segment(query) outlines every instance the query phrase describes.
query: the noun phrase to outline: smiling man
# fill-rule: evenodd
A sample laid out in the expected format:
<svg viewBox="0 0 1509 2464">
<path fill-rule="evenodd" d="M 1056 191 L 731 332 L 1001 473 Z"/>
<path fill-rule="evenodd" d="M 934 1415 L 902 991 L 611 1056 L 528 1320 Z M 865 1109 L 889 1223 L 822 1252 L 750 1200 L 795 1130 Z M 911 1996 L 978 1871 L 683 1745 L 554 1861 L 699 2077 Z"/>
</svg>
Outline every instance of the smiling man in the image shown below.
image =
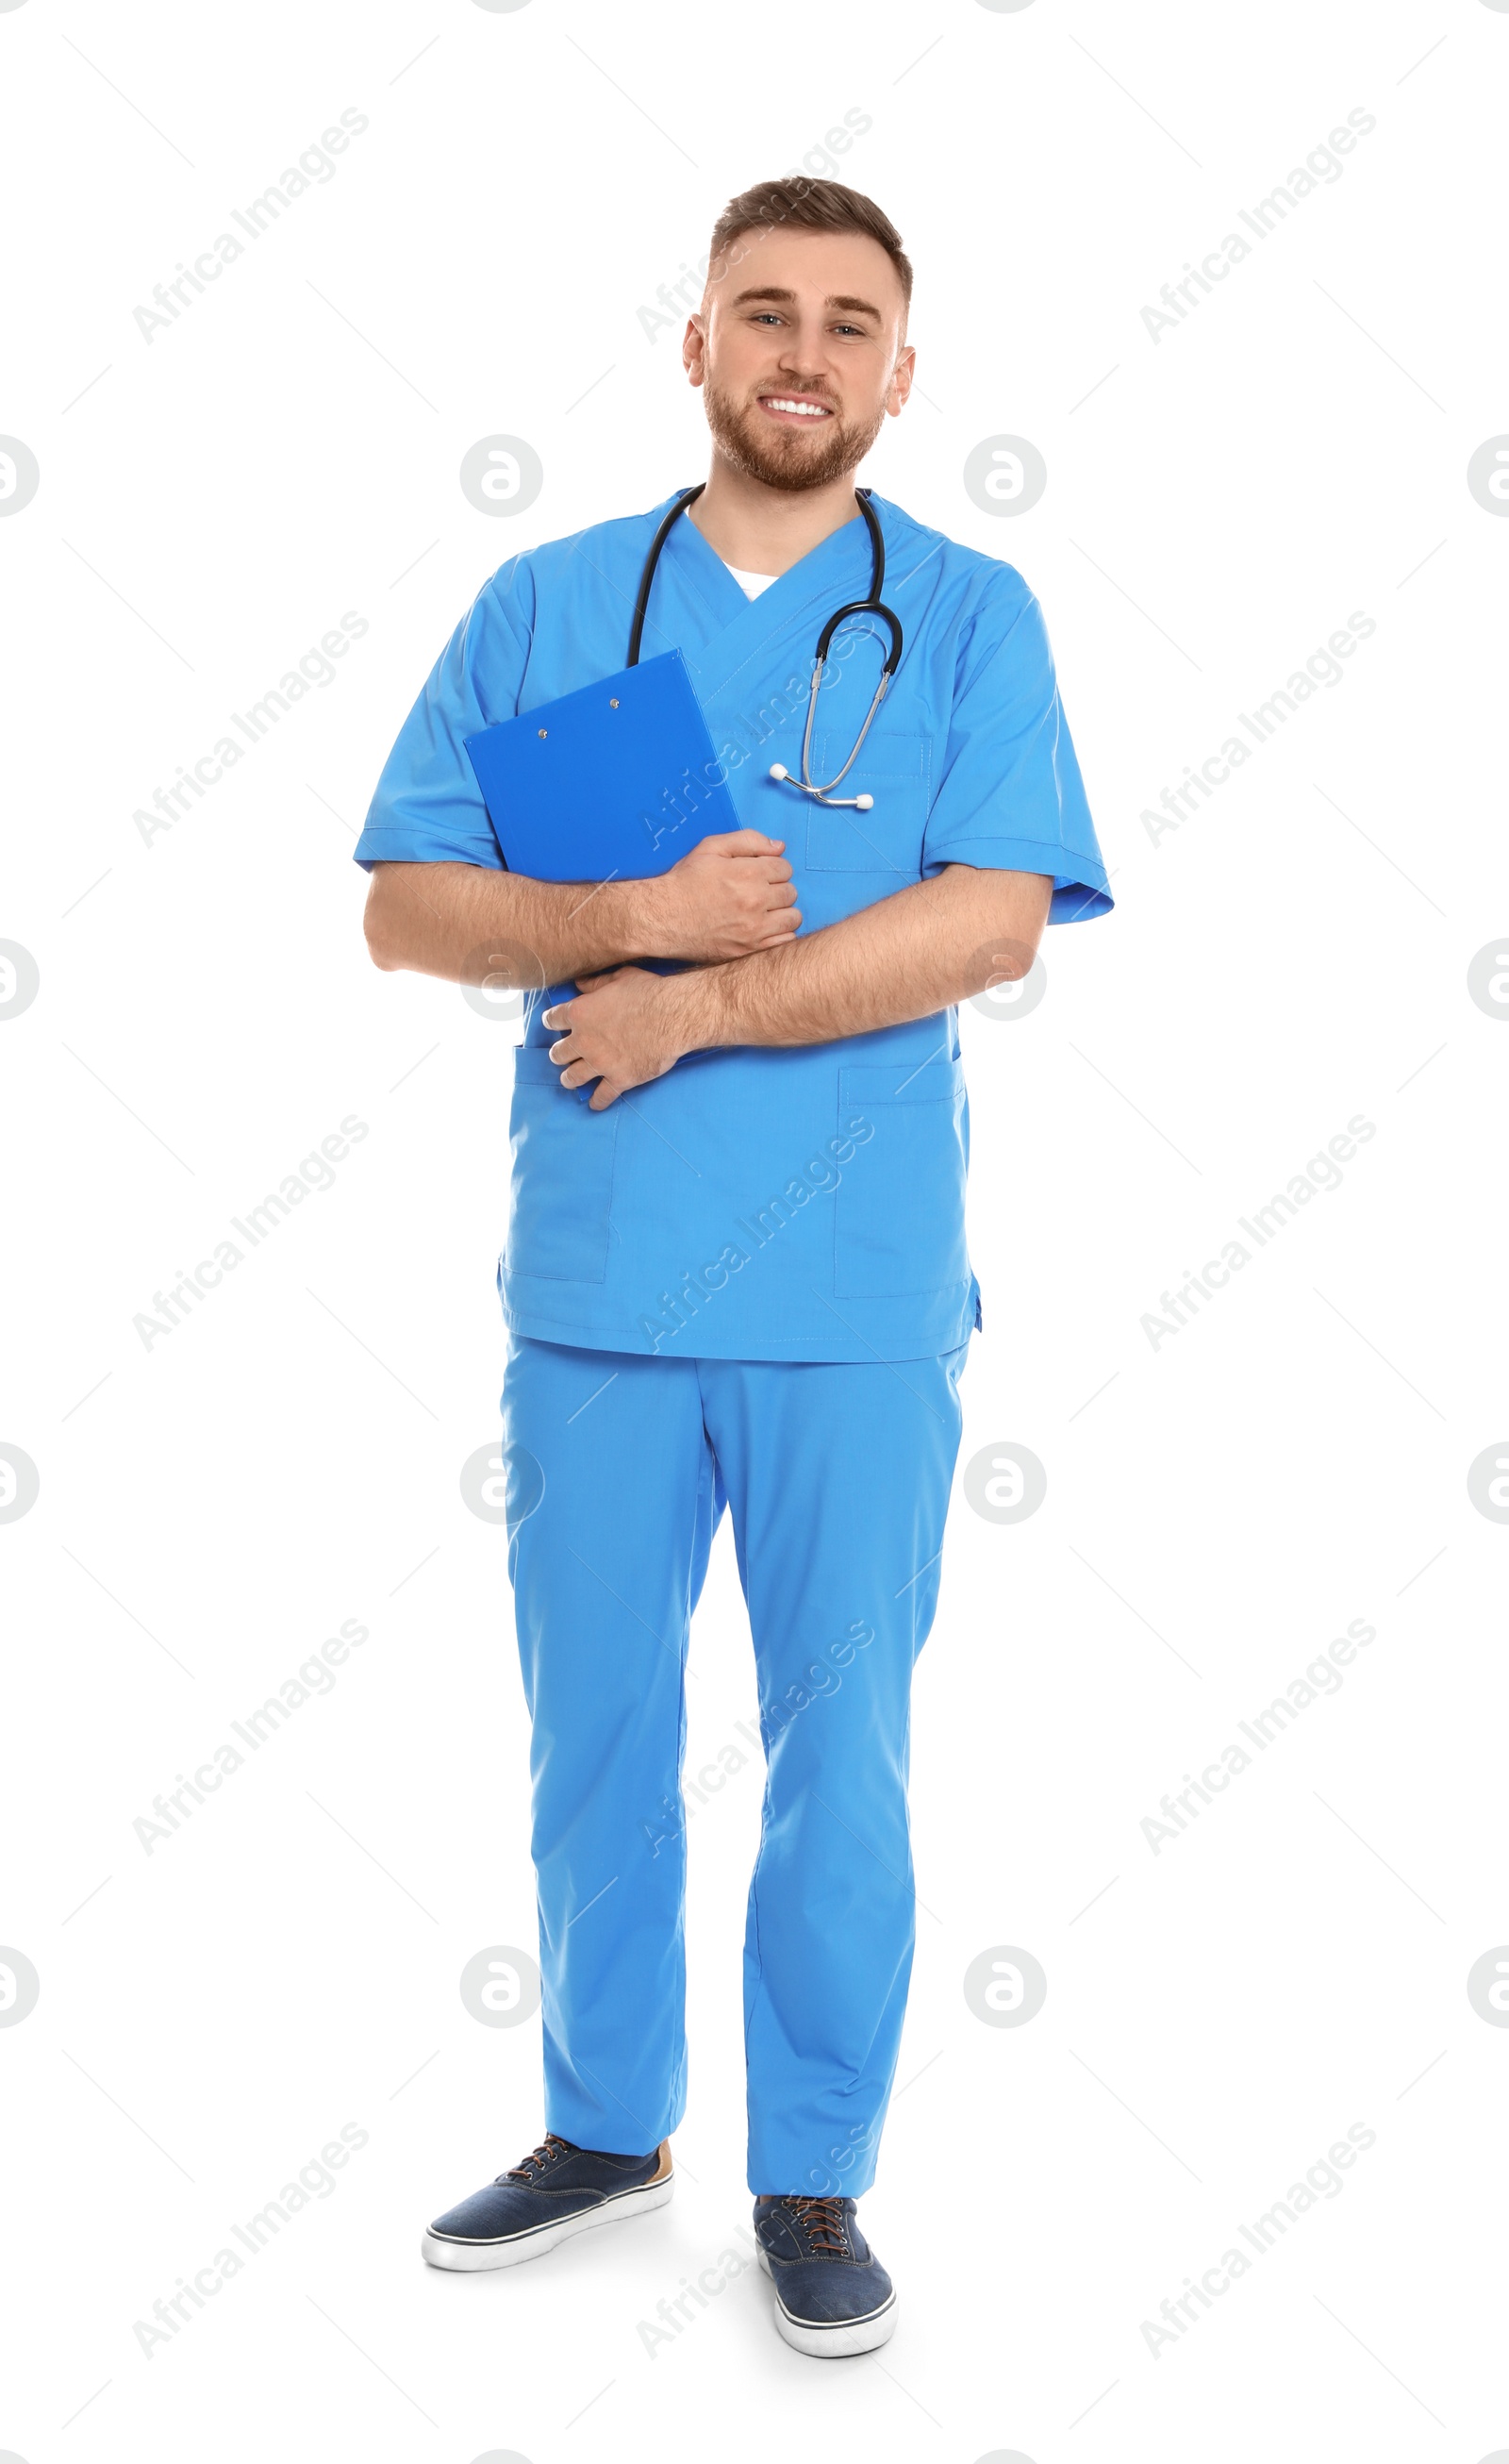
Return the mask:
<svg viewBox="0 0 1509 2464">
<path fill-rule="evenodd" d="M 913 1889 L 907 1802 L 910 1675 L 933 1618 L 968 1341 L 983 1320 L 963 1227 L 969 1125 L 955 1004 L 1030 965 L 1043 928 L 1111 905 L 1039 608 L 1017 573 L 855 488 L 855 473 L 911 388 L 910 265 L 886 214 L 842 185 L 768 182 L 733 200 L 713 231 L 707 292 L 683 346 L 712 436 L 706 486 L 511 560 L 484 588 L 437 664 L 386 764 L 356 856 L 372 873 L 365 930 L 377 965 L 529 988 L 512 1098 L 513 1198 L 499 1280 L 509 1341 L 503 1405 L 515 1623 L 530 1713 L 545 2059 L 545 2135 L 530 2156 L 429 2227 L 425 2256 L 455 2270 L 504 2266 L 671 2195 L 669 2137 L 684 2114 L 684 1658 L 714 1529 L 729 1506 L 754 1643 L 768 1782 L 744 1947 L 749 2183 L 780 2334 L 803 2353 L 864 2353 L 891 2334 L 896 2296 L 858 2226 L 894 2078 L 913 1948 Z M 664 524 L 644 639 L 685 656 L 741 827 L 701 837 L 696 779 L 671 781 L 689 850 L 660 878 L 559 884 L 509 872 L 463 746 L 466 736 L 619 671 L 649 554 Z"/>
</svg>

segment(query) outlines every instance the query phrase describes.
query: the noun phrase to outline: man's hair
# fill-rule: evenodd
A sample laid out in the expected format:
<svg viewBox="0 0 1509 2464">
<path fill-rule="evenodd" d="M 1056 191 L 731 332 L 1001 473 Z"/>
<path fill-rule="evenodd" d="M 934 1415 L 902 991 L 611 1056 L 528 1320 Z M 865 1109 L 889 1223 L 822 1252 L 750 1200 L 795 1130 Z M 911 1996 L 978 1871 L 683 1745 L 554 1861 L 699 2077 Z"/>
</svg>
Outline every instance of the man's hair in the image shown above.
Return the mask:
<svg viewBox="0 0 1509 2464">
<path fill-rule="evenodd" d="M 729 202 L 713 227 L 709 254 L 710 281 L 719 281 L 728 268 L 719 261 L 725 259 L 733 242 L 746 232 L 789 227 L 805 230 L 857 233 L 876 241 L 891 259 L 901 284 L 905 306 L 909 308 L 913 271 L 895 227 L 882 209 L 864 194 L 836 182 L 795 176 L 755 184 Z"/>
</svg>

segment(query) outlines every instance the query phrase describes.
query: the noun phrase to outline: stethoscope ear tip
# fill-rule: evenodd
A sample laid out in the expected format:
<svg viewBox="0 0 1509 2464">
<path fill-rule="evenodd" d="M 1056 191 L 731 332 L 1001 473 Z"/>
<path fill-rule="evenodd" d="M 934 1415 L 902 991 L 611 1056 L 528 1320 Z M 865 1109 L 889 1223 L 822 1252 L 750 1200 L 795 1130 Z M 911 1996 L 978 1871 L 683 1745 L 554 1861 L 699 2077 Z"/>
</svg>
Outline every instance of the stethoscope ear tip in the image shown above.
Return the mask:
<svg viewBox="0 0 1509 2464">
<path fill-rule="evenodd" d="M 869 811 L 873 805 L 873 797 L 868 794 L 862 794 L 854 800 L 856 809 L 862 811 Z"/>
<path fill-rule="evenodd" d="M 777 781 L 785 781 L 790 775 L 785 765 L 780 763 L 772 764 L 768 774 L 771 779 Z"/>
</svg>

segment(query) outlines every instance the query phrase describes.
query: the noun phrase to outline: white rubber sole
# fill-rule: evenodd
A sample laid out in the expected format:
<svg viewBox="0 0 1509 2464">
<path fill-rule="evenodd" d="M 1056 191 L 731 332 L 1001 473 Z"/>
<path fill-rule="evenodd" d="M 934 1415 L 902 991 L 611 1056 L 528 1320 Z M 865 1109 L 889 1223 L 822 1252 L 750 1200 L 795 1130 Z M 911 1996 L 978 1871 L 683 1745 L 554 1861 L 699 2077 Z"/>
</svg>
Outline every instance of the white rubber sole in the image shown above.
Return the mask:
<svg viewBox="0 0 1509 2464">
<path fill-rule="evenodd" d="M 471 2241 L 443 2235 L 427 2229 L 421 2242 L 421 2254 L 428 2265 L 453 2272 L 481 2272 L 511 2266 L 540 2256 L 581 2232 L 629 2218 L 668 2203 L 675 2184 L 667 2143 L 660 2149 L 661 2167 L 648 2183 L 614 2195 L 575 2215 L 499 2239 Z"/>
<path fill-rule="evenodd" d="M 784 2308 L 776 2287 L 775 2318 L 777 2331 L 788 2344 L 805 2355 L 822 2358 L 853 2357 L 877 2349 L 890 2340 L 896 2325 L 897 2302 L 894 2290 L 877 2310 L 861 2318 L 820 2326 L 794 2319 Z M 762 2245 L 759 2250 L 759 2262 L 776 2286 L 769 2257 Z"/>
</svg>

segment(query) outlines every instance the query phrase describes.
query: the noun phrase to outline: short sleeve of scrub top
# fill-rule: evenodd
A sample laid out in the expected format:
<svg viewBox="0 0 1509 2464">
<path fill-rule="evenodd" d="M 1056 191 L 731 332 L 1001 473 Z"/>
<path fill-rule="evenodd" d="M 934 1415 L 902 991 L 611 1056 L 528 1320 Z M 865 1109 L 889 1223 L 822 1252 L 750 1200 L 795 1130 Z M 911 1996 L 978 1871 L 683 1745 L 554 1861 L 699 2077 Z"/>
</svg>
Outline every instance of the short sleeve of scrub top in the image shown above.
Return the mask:
<svg viewBox="0 0 1509 2464">
<path fill-rule="evenodd" d="M 355 857 L 368 870 L 375 862 L 457 862 L 501 869 L 505 862 L 463 742 L 467 736 L 515 715 L 529 656 L 535 612 L 533 580 L 527 561 L 515 559 L 488 582 L 455 630 L 405 722 L 378 782 Z"/>
<path fill-rule="evenodd" d="M 959 654 L 958 679 L 939 771 L 939 783 L 923 836 L 922 871 L 927 878 L 951 863 L 1052 875 L 1054 887 L 1048 921 L 1056 924 L 1099 915 L 1112 905 L 1077 758 L 1061 700 L 1050 646 L 1039 604 L 1012 568 L 1002 568 L 984 592 Z"/>
</svg>

